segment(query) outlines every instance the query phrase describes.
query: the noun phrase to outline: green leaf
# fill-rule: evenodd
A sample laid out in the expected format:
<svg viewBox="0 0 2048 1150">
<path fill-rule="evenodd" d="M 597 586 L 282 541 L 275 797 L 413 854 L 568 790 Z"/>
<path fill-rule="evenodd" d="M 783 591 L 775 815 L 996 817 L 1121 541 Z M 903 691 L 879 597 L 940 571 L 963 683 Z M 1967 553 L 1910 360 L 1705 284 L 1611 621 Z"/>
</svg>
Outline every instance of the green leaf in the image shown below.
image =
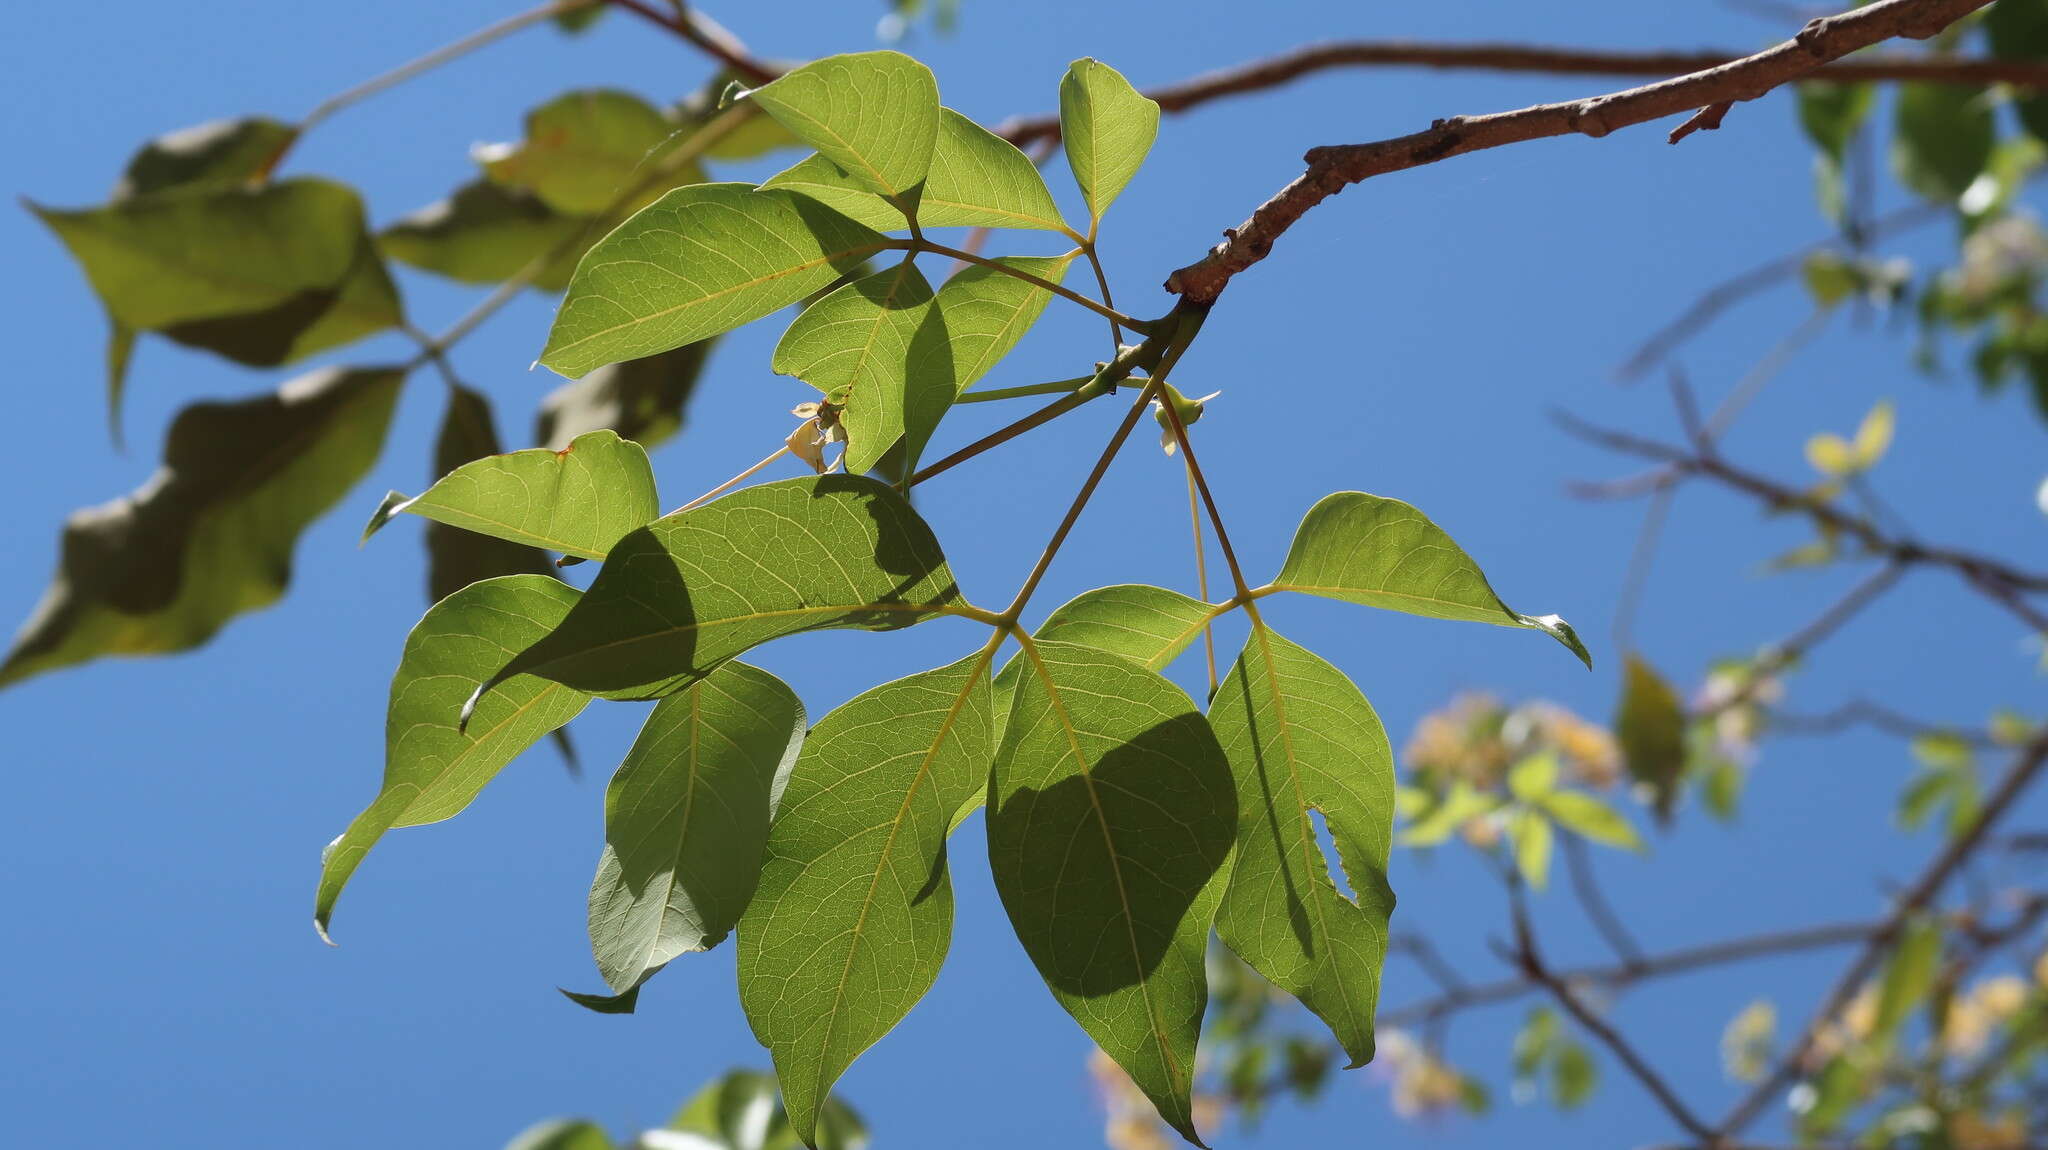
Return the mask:
<svg viewBox="0 0 2048 1150">
<path fill-rule="evenodd" d="M 1194 642 L 1212 615 L 1208 605 L 1183 594 L 1156 586 L 1125 584 L 1087 591 L 1054 610 L 1034 633 L 1038 639 L 1085 646 L 1123 656 L 1158 672 Z"/>
<path fill-rule="evenodd" d="M 137 330 L 155 330 L 193 321 L 309 306 L 308 298 L 332 293 L 355 267 L 364 235 L 361 202 L 353 190 L 329 181 L 302 177 L 258 188 L 197 186 L 123 200 L 98 208 L 65 211 L 30 205 L 78 259 L 98 295 L 118 321 Z M 311 307 L 310 322 L 324 307 Z"/>
<path fill-rule="evenodd" d="M 1844 160 L 1847 148 L 1866 120 L 1875 103 L 1876 91 L 1871 84 L 1843 84 L 1824 81 L 1808 81 L 1796 85 L 1798 116 L 1805 134 L 1825 155 L 1839 165 Z"/>
<path fill-rule="evenodd" d="M 505 574 L 553 574 L 553 567 L 544 552 L 519 543 L 473 532 L 440 522 L 429 522 L 427 533 L 429 602 L 437 602 L 470 584 Z M 489 402 L 485 396 L 467 387 L 452 387 L 435 448 L 435 475 L 445 475 L 475 460 L 498 454 L 500 447 Z"/>
<path fill-rule="evenodd" d="M 1066 157 L 1091 212 L 1090 237 L 1094 235 L 1103 214 L 1134 177 L 1156 138 L 1160 111 L 1158 104 L 1138 93 L 1118 71 L 1090 57 L 1073 61 L 1060 83 L 1060 116 Z"/>
<path fill-rule="evenodd" d="M 643 448 L 607 429 L 585 433 L 561 451 L 537 448 L 478 459 L 450 471 L 419 496 L 409 498 L 393 491 L 379 508 L 364 531 L 365 539 L 399 513 L 409 513 L 468 531 L 588 559 L 603 559 L 622 536 L 660 516 L 655 482 Z"/>
<path fill-rule="evenodd" d="M 929 67 L 892 50 L 830 56 L 793 70 L 748 95 L 791 132 L 875 193 L 890 197 L 905 197 L 923 183 L 931 164 L 940 121 L 937 85 Z"/>
<path fill-rule="evenodd" d="M 1916 760 L 1931 769 L 1941 771 L 1966 771 L 1974 766 L 1975 758 L 1973 746 L 1959 731 L 1938 730 L 1916 736 L 1910 745 L 1910 751 Z"/>
<path fill-rule="evenodd" d="M 1053 293 L 1017 277 L 982 265 L 968 265 L 949 278 L 936 294 L 936 306 L 951 350 L 953 379 L 957 390 L 964 390 L 980 379 L 1013 349 L 1040 316 Z M 1073 256 L 1055 257 L 999 257 L 995 262 L 1056 284 L 1062 282 Z"/>
<path fill-rule="evenodd" d="M 631 93 L 606 89 L 570 91 L 527 113 L 524 139 L 518 143 L 476 148 L 476 158 L 493 182 L 532 193 L 551 208 L 569 215 L 591 216 L 606 212 L 686 136 L 655 108 Z M 624 206 L 627 211 L 651 200 L 670 188 L 704 181 L 702 170 L 691 163 Z"/>
<path fill-rule="evenodd" d="M 605 428 L 650 449 L 672 437 L 684 425 L 684 411 L 697 386 L 715 339 L 689 344 L 654 356 L 603 366 L 576 380 L 565 382 L 542 400 L 536 418 L 535 439 L 546 448 L 559 451 L 584 434 Z"/>
<path fill-rule="evenodd" d="M 480 704 L 467 731 L 457 730 L 454 717 L 471 689 L 513 652 L 537 640 L 563 619 L 579 596 L 577 590 L 546 576 L 515 575 L 470 585 L 428 610 L 410 634 L 391 688 L 386 727 L 386 764 L 380 794 L 323 853 L 314 924 L 325 938 L 335 902 L 363 858 L 388 829 L 441 821 L 462 811 L 506 764 L 544 735 L 573 719 L 589 699 L 584 694 L 532 677 L 509 681 Z"/>
<path fill-rule="evenodd" d="M 1643 844 L 1635 829 L 1624 816 L 1595 797 L 1577 792 L 1557 790 L 1544 795 L 1535 801 L 1537 806 L 1563 827 L 1589 840 L 1632 851 L 1642 851 Z"/>
<path fill-rule="evenodd" d="M 1560 1108 L 1569 1110 L 1578 1108 L 1590 1099 L 1597 1085 L 1598 1077 L 1597 1065 L 1584 1045 L 1576 1042 L 1566 1042 L 1559 1046 L 1552 1064 L 1552 1088 L 1554 1097 Z"/>
<path fill-rule="evenodd" d="M 703 154 L 705 158 L 739 161 L 755 159 L 773 152 L 803 146 L 801 141 L 770 115 L 752 115 L 705 147 Z M 740 78 L 730 71 L 721 71 L 712 75 L 705 84 L 675 107 L 673 117 L 694 128 L 700 128 L 719 115 L 721 96 Z"/>
<path fill-rule="evenodd" d="M 1524 803 L 1539 803 L 1556 789 L 1559 772 L 1559 760 L 1554 752 L 1547 751 L 1523 758 L 1510 769 L 1507 779 L 1510 793 Z"/>
<path fill-rule="evenodd" d="M 1658 817 L 1668 820 L 1686 762 L 1684 707 L 1676 692 L 1647 661 L 1631 652 L 1626 661 L 1623 690 L 1614 725 L 1629 775 L 1650 790 Z"/>
<path fill-rule="evenodd" d="M 1507 834 L 1513 846 L 1517 870 L 1533 889 L 1541 891 L 1546 888 L 1554 837 L 1551 822 L 1539 809 L 1523 808 L 1514 812 L 1507 825 Z"/>
<path fill-rule="evenodd" d="M 1295 591 L 1434 618 L 1481 622 L 1541 630 L 1562 643 L 1590 668 L 1591 656 L 1568 623 L 1556 615 L 1532 617 L 1513 612 L 1494 592 L 1477 564 L 1444 532 L 1414 507 L 1400 501 L 1354 491 L 1329 495 L 1312 507 L 1300 526 L 1273 589 Z"/>
<path fill-rule="evenodd" d="M 989 650 L 950 665 L 873 688 L 827 715 L 810 736 L 791 773 L 769 840 L 759 889 L 740 924 L 739 973 L 741 1000 L 756 1036 L 772 1052 L 793 1128 L 808 1144 L 831 1086 L 856 1057 L 900 1022 L 936 979 L 952 934 L 953 893 L 946 869 L 946 838 L 956 811 L 985 781 L 994 749 Z"/>
<path fill-rule="evenodd" d="M 842 408 L 840 420 L 848 435 L 845 468 L 856 475 L 870 470 L 892 444 L 904 437 L 913 416 L 918 424 L 910 441 L 919 449 L 957 393 L 943 322 L 933 310 L 933 290 L 908 258 L 895 266 L 843 285 L 803 311 L 791 324 L 775 348 L 771 366 L 776 373 L 798 377 L 824 393 L 828 402 Z"/>
<path fill-rule="evenodd" d="M 1238 806 L 1229 763 L 1208 724 L 1178 686 L 1124 658 L 1071 644 L 1048 642 L 1025 647 L 1027 666 L 990 776 L 987 830 L 993 877 L 1017 935 L 1058 1001 L 1150 1098 L 1166 1122 L 1196 1141 L 1190 1102 L 1196 1043 L 1206 999 L 1204 951 L 1215 909 L 1229 878 Z"/>
<path fill-rule="evenodd" d="M 605 847 L 589 896 L 589 931 L 598 969 L 614 992 L 629 991 L 679 955 L 713 948 L 734 927 L 755 891 L 773 809 L 773 795 L 794 762 L 806 729 L 804 709 L 793 691 L 775 676 L 734 660 L 684 691 L 655 705 L 605 794 Z"/>
<path fill-rule="evenodd" d="M 556 1119 L 538 1124 L 517 1135 L 504 1150 L 613 1150 L 613 1144 L 604 1130 L 594 1123 L 583 1120 Z"/>
<path fill-rule="evenodd" d="M 159 472 L 132 495 L 75 513 L 66 524 L 56 578 L 0 667 L 0 685 L 105 655 L 157 654 L 197 647 L 234 616 L 274 603 L 287 586 L 295 542 L 305 527 L 340 500 L 376 460 L 403 377 L 401 371 L 325 369 L 286 383 L 278 392 L 232 403 L 202 403 L 185 408 L 172 423 Z"/>
<path fill-rule="evenodd" d="M 1984 22 L 1992 55 L 2002 59 L 2038 62 L 2048 58 L 2048 5 L 2035 0 L 2005 0 L 1985 13 Z M 2015 107 L 2022 125 L 2036 139 L 2048 141 L 2048 95 L 2021 92 L 2015 100 Z"/>
<path fill-rule="evenodd" d="M 1856 266 L 1837 252 L 1825 250 L 1815 252 L 1804 261 L 1802 274 L 1806 287 L 1817 305 L 1822 308 L 1831 308 L 1853 297 L 1862 287 L 1862 279 Z"/>
<path fill-rule="evenodd" d="M 1814 1103 L 1799 1118 L 1799 1129 L 1807 1138 L 1833 1131 L 1862 1099 L 1866 1078 L 1862 1064 L 1851 1050 L 1836 1054 L 1828 1060 L 1812 1085 L 1814 1089 Z"/>
<path fill-rule="evenodd" d="M 1913 1009 L 1926 999 L 1939 970 L 1942 939 L 1939 922 L 1923 917 L 1914 920 L 1901 935 L 1884 971 L 1871 1033 L 1872 1040 L 1888 1040 L 1894 1036 Z"/>
<path fill-rule="evenodd" d="M 887 238 L 815 203 L 786 192 L 756 190 L 745 184 L 707 184 L 675 189 L 630 218 L 591 248 L 580 262 L 553 325 L 540 363 L 573 378 L 605 364 L 646 357 L 726 332 L 804 298 L 888 245 Z"/>
<path fill-rule="evenodd" d="M 880 232 L 903 230 L 908 226 L 902 211 L 880 196 L 868 190 L 848 172 L 822 154 L 814 153 L 762 182 L 761 190 L 784 190 L 815 201 L 865 226 Z"/>
<path fill-rule="evenodd" d="M 495 284 L 511 279 L 533 262 L 568 244 L 592 226 L 590 221 L 558 213 L 534 195 L 485 180 L 475 180 L 456 189 L 452 196 L 412 213 L 384 229 L 377 237 L 378 248 L 389 258 L 466 283 Z M 549 292 L 565 288 L 581 254 L 580 246 L 572 246 L 534 278 L 534 286 Z"/>
<path fill-rule="evenodd" d="M 810 630 L 848 628 L 888 632 L 934 617 L 961 598 L 932 531 L 898 493 L 864 476 L 823 476 L 751 486 L 692 510 L 673 513 L 619 539 L 585 596 L 557 629 L 513 658 L 478 694 L 515 675 L 529 672 L 607 697 L 653 698 L 683 689 L 726 660 L 771 639 Z"/>
<path fill-rule="evenodd" d="M 258 181 L 299 136 L 298 127 L 265 117 L 255 116 L 204 123 L 155 138 L 133 155 L 113 191 L 112 199 L 119 200 L 185 187 L 226 187 Z"/>
<path fill-rule="evenodd" d="M 666 1129 L 698 1135 L 713 1140 L 705 1150 L 798 1150 L 803 1144 L 790 1126 L 772 1075 L 751 1071 L 731 1071 L 695 1095 L 674 1115 Z M 866 1126 L 852 1109 L 835 1100 L 826 1102 L 818 1116 L 815 1145 L 818 1150 L 862 1150 L 870 1143 Z"/>
<path fill-rule="evenodd" d="M 1454 783 L 1448 793 L 1432 808 L 1408 826 L 1398 837 L 1399 844 L 1409 847 L 1424 847 L 1436 845 L 1446 840 L 1468 821 L 1497 809 L 1501 803 L 1496 797 L 1476 790 L 1467 782 L 1461 780 Z"/>
<path fill-rule="evenodd" d="M 1983 91 L 1965 86 L 1923 82 L 1900 84 L 1892 152 L 1892 165 L 1901 182 L 1924 198 L 1941 201 L 1957 201 L 1989 164 L 1995 143 L 1995 129 L 1991 105 Z"/>
<path fill-rule="evenodd" d="M 951 108 L 942 108 L 935 149 L 916 213 L 923 227 L 991 227 L 1046 230 L 1074 234 L 1064 221 L 1036 165 L 1017 148 Z"/>
<path fill-rule="evenodd" d="M 1362 693 L 1338 669 L 1255 620 L 1245 647 L 1218 687 L 1209 712 L 1210 722 L 1235 775 L 1239 801 L 1236 863 L 1215 924 L 1224 943 L 1275 986 L 1295 996 L 1330 1027 L 1356 1068 L 1372 1059 L 1374 1017 L 1394 895 L 1386 880 L 1394 799 L 1393 753 L 1379 719 Z M 1327 827 L 1351 891 L 1349 896 L 1335 883 L 1313 820 L 1318 813 Z"/>
</svg>

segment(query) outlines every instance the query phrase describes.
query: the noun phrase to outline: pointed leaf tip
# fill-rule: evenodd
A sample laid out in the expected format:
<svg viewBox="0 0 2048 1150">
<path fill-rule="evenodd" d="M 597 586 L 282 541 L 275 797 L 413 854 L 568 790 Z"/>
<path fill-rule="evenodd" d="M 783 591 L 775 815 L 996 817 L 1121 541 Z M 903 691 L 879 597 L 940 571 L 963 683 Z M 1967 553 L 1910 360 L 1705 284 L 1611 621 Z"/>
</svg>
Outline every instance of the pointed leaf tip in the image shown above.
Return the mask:
<svg viewBox="0 0 2048 1150">
<path fill-rule="evenodd" d="M 617 995 L 607 995 L 573 991 L 562 987 L 557 987 L 558 992 L 575 1004 L 598 1014 L 631 1014 L 635 1012 L 640 986 L 636 985 Z"/>
<path fill-rule="evenodd" d="M 359 540 L 359 547 L 365 545 L 370 537 L 380 530 L 394 517 L 405 509 L 406 505 L 412 502 L 412 497 L 396 490 L 390 490 L 382 499 L 367 523 Z"/>
</svg>

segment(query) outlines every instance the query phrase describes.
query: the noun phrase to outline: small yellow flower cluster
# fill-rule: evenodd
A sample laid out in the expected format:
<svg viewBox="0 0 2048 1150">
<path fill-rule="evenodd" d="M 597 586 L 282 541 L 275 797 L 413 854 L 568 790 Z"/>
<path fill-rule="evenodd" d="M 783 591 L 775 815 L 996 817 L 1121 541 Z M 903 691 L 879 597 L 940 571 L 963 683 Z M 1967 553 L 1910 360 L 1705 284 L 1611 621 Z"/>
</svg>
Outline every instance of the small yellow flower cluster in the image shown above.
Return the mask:
<svg viewBox="0 0 2048 1150">
<path fill-rule="evenodd" d="M 1602 790 L 1618 782 L 1623 768 L 1619 751 L 1611 732 L 1556 704 L 1538 700 L 1510 707 L 1491 694 L 1471 693 L 1458 696 L 1448 706 L 1423 718 L 1405 750 L 1403 762 L 1415 784 L 1436 791 L 1454 781 L 1464 781 L 1481 790 L 1499 786 L 1511 764 L 1547 750 L 1556 753 L 1570 781 Z"/>
</svg>

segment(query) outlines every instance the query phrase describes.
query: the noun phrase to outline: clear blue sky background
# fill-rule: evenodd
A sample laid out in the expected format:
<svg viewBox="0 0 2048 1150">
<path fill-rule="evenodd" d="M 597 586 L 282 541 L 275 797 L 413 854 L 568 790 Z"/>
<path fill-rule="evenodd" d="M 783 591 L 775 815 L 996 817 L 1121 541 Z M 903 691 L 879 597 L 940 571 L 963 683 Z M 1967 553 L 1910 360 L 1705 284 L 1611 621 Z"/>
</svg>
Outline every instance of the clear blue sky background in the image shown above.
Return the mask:
<svg viewBox="0 0 2048 1150">
<path fill-rule="evenodd" d="M 766 1066 L 735 1002 L 730 947 L 672 966 L 630 1018 L 596 1017 L 564 1003 L 552 987 L 597 988 L 583 933 L 584 895 L 601 841 L 602 780 L 629 742 L 641 708 L 596 705 L 575 727 L 591 770 L 575 783 L 546 749 L 518 762 L 458 820 L 387 838 L 341 902 L 331 951 L 309 925 L 318 853 L 377 788 L 386 682 L 423 597 L 417 529 L 402 524 L 359 552 L 355 533 L 386 487 L 418 490 L 442 393 L 419 375 L 374 475 L 302 541 L 291 595 L 188 657 L 73 669 L 0 693 L 8 795 L 0 804 L 0 1115 L 14 1145 L 141 1137 L 158 1146 L 495 1146 L 536 1119 L 582 1113 L 624 1130 L 655 1124 L 696 1084 L 732 1065 Z M 1543 417 L 1553 405 L 1665 435 L 1673 422 L 1661 387 L 1616 388 L 1609 371 L 1636 340 L 1712 281 L 1819 235 L 1806 150 L 1779 95 L 1672 149 L 1658 127 L 1491 151 L 1356 186 L 1309 216 L 1223 302 L 1177 381 L 1191 393 L 1226 391 L 1197 435 L 1249 566 L 1272 571 L 1302 510 L 1328 491 L 1359 488 L 1416 502 L 1456 535 L 1518 609 L 1573 618 L 1600 658 L 1592 675 L 1542 637 L 1306 601 L 1274 606 L 1275 624 L 1356 675 L 1401 743 L 1426 711 L 1481 685 L 1609 715 L 1620 662 L 1606 635 L 1640 508 L 1572 502 L 1561 484 L 1626 468 L 1560 436 Z M 504 14 L 491 0 L 157 4 L 19 5 L 0 51 L 0 146 L 8 189 L 65 206 L 101 200 L 131 148 L 151 134 L 242 112 L 296 116 L 330 93 Z M 968 1 L 957 37 L 913 36 L 951 104 L 984 121 L 1050 109 L 1066 62 L 1093 53 L 1149 85 L 1332 36 L 1526 40 L 1624 47 L 1755 46 L 1790 30 L 1716 3 L 1134 4 Z M 1854 737 L 1778 746 L 1760 765 L 1739 827 L 1688 819 L 1645 860 L 1607 858 L 1613 896 L 1652 946 L 1879 913 L 1884 881 L 1910 875 L 1933 844 L 1889 832 L 1889 808 L 1911 765 L 1895 744 Z M 886 1146 L 1083 1147 L 1100 1138 L 1079 1032 L 1049 998 L 1004 926 L 974 821 L 954 845 L 960 912 L 950 964 L 925 1002 L 842 1082 Z M 128 456 L 103 435 L 100 310 L 59 246 L 23 211 L 0 212 L 12 435 L 0 465 L 12 559 L 0 569 L 0 614 L 24 618 L 47 583 L 62 516 L 140 484 L 170 416 L 187 401 L 252 394 L 278 380 L 147 341 L 132 374 Z M 1110 214 L 1103 246 L 1124 308 L 1163 310 L 1158 283 L 1294 174 L 1306 146 L 1403 134 L 1433 119 L 1604 90 L 1601 81 L 1347 71 L 1167 120 L 1147 169 Z M 1907 335 L 1842 324 L 1797 361 L 1728 444 L 1742 458 L 1798 480 L 1807 432 L 1850 428 L 1880 395 L 1898 400 L 1902 427 L 1882 488 L 1923 534 L 2043 565 L 2048 529 L 2032 497 L 2048 461 L 2041 426 L 2017 394 L 1991 403 L 1909 372 Z M 705 65 L 683 47 L 618 14 L 580 40 L 540 28 L 335 118 L 293 155 L 290 169 L 358 182 L 380 222 L 426 204 L 471 175 L 470 143 L 516 137 L 523 109 L 568 88 L 605 83 L 668 99 L 696 87 Z M 1824 651 L 1793 689 L 1809 707 L 1864 693 L 1959 722 L 2043 698 L 2033 656 L 2006 619 L 1928 573 Z M 1847 584 L 1847 571 L 1760 578 L 1758 561 L 1802 539 L 1739 501 L 1702 491 L 1684 496 L 1639 629 L 1650 656 L 1678 677 L 1791 631 Z M 922 500 L 970 594 L 994 601 L 1014 587 L 1106 433 L 1107 408 L 1077 416 L 931 485 Z M 1661 1113 L 1605 1058 L 1602 1097 L 1577 1117 L 1506 1105 L 1490 1120 L 1402 1124 L 1371 1069 L 1342 1078 L 1316 1110 L 1282 1107 L 1257 1135 L 1218 1132 L 1224 1146 L 1459 1146 L 1629 1144 L 1672 1133 Z M 1191 584 L 1182 478 L 1148 442 L 1129 449 L 1038 597 L 1043 608 L 1104 582 Z M 1715 1049 L 1723 1022 L 1760 992 L 1802 1017 L 1841 955 L 1727 969 L 1631 995 L 1618 1016 L 1680 1087 L 1710 1112 L 1734 1098 Z M 809 390 L 766 369 L 776 325 L 764 322 L 723 344 L 682 437 L 655 456 L 669 505 L 765 454 Z M 907 634 L 810 636 L 760 653 L 820 714 L 869 684 L 957 658 L 969 636 L 936 624 Z M 1498 888 L 1459 851 L 1396 859 L 1397 927 L 1430 932 L 1473 977 L 1500 972 L 1484 941 L 1504 928 Z M 529 370 L 553 304 L 525 298 L 458 350 L 459 370 L 493 395 L 515 445 L 553 377 Z M 713 10 L 761 52 L 796 58 L 874 46 L 876 3 L 760 0 Z M 1807 312 L 1791 287 L 1748 303 L 1682 358 L 1710 398 Z M 1071 376 L 1101 354 L 1099 321 L 1055 310 L 992 384 Z M 1459 1019 L 1452 1054 L 1501 1088 L 1518 1005 Z M 1557 959 L 1600 957 L 1569 900 L 1553 894 L 1538 909 Z M 474 293 L 408 275 L 407 304 L 421 327 L 445 325 Z M 1418 971 L 1396 958 L 1387 969 L 1388 1005 L 1428 992 Z M 1938 228 L 1898 250 L 1937 257 L 1954 242 Z M 390 340 L 345 353 L 351 363 L 404 357 Z M 983 409 L 942 433 L 956 442 L 999 413 Z"/>
</svg>

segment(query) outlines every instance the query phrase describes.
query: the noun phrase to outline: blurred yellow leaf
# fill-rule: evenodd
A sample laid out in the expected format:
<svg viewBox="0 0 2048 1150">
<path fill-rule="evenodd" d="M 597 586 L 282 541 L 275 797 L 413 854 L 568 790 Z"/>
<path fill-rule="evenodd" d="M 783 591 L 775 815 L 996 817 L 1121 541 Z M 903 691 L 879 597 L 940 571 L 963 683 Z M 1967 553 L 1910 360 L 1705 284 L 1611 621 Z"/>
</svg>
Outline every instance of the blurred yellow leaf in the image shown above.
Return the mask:
<svg viewBox="0 0 2048 1150">
<path fill-rule="evenodd" d="M 1808 461 L 1818 471 L 1827 476 L 1844 476 L 1856 472 L 1856 453 L 1852 445 L 1836 434 L 1823 432 L 1815 435 L 1808 440 L 1805 450 Z"/>
<path fill-rule="evenodd" d="M 1887 451 L 1893 439 L 1895 428 L 1895 408 L 1887 398 L 1878 402 L 1864 418 L 1855 436 L 1854 447 L 1859 469 L 1867 469 L 1875 465 Z"/>
</svg>

